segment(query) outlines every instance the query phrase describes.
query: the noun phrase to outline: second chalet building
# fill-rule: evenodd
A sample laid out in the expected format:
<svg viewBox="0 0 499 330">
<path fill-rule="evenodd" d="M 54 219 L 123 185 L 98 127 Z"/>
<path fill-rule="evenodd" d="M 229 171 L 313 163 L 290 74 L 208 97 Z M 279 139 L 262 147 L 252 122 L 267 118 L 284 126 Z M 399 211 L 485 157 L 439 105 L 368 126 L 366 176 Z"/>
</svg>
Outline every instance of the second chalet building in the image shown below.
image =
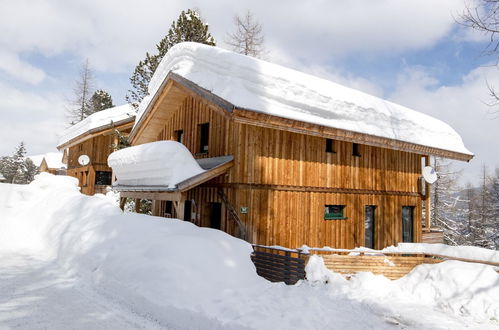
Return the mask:
<svg viewBox="0 0 499 330">
<path fill-rule="evenodd" d="M 149 86 L 150 95 L 141 103 L 129 140 L 134 146 L 112 154 L 108 159 L 118 179 L 115 185 L 122 197 L 150 199 L 154 201 L 153 214 L 184 219 L 200 225 L 220 229 L 253 243 L 291 247 L 308 246 L 346 248 L 361 246 L 380 248 L 400 242 L 420 242 L 422 238 L 422 206 L 426 196 L 421 179 L 422 168 L 430 155 L 465 161 L 469 161 L 473 156 L 465 147 L 459 135 L 448 125 L 432 117 L 341 85 L 263 61 L 214 47 L 192 43 L 184 43 L 172 47 L 159 66 Z M 164 140 L 178 141 L 152 143 Z"/>
<path fill-rule="evenodd" d="M 110 153 L 114 151 L 118 143 L 117 131 L 122 135 L 128 135 L 133 125 L 135 117 L 135 109 L 127 104 L 96 112 L 74 125 L 68 128 L 60 135 L 57 149 L 64 152 L 62 161 L 67 165 L 67 175 L 75 177 L 78 179 L 81 192 L 88 195 L 92 195 L 96 193 L 106 193 L 106 188 L 112 184 L 112 170 L 107 164 L 107 158 Z"/>
</svg>

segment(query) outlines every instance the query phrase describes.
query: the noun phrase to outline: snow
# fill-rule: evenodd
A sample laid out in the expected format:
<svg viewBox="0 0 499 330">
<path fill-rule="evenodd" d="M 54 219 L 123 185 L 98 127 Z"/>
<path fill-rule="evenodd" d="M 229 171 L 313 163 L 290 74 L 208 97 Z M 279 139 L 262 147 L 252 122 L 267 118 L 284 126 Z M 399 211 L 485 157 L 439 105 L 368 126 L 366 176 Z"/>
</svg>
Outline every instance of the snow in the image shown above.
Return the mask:
<svg viewBox="0 0 499 330">
<path fill-rule="evenodd" d="M 381 252 L 387 253 L 394 252 L 408 252 L 429 254 L 442 255 L 452 257 L 477 260 L 481 261 L 499 263 L 499 251 L 472 246 L 451 246 L 443 244 L 415 243 L 398 243 L 397 247 L 391 246 L 383 249 Z"/>
<path fill-rule="evenodd" d="M 497 329 L 499 275 L 489 266 L 450 261 L 435 265 L 419 266 L 405 278 L 395 281 L 367 273 L 360 273 L 348 281 L 324 268 L 322 257 L 312 256 L 307 266 L 308 281 L 302 281 L 293 286 L 269 282 L 257 276 L 250 258 L 251 245 L 215 229 L 197 227 L 190 222 L 122 212 L 112 199 L 102 195 L 86 196 L 79 193 L 76 178 L 41 173 L 30 185 L 0 184 L 0 323 L 2 328 L 99 329 L 113 328 L 240 329 L 463 329 Z"/>
<path fill-rule="evenodd" d="M 118 106 L 97 112 L 89 116 L 88 117 L 63 131 L 59 137 L 58 145 L 60 146 L 81 135 L 91 130 L 117 122 L 135 116 L 135 109 L 129 103 L 124 105 Z"/>
<path fill-rule="evenodd" d="M 165 186 L 173 189 L 179 183 L 204 171 L 195 160 L 189 150 L 181 143 L 174 141 L 157 141 L 127 148 L 116 151 L 110 154 L 108 158 L 108 165 L 113 168 L 117 178 L 115 185 L 148 186 Z"/>
<path fill-rule="evenodd" d="M 55 168 L 59 169 L 62 168 L 66 168 L 66 165 L 62 162 L 63 154 L 64 153 L 58 152 L 48 152 L 48 153 L 30 156 L 26 156 L 31 159 L 38 168 L 41 164 L 43 159 L 45 158 L 48 168 Z"/>
<path fill-rule="evenodd" d="M 140 104 L 135 126 L 143 115 L 168 74 L 172 72 L 189 80 L 240 108 L 300 121 L 392 139 L 472 155 L 470 151 L 465 147 L 459 134 L 447 124 L 435 118 L 365 93 L 319 78 L 261 60 L 219 48 L 196 43 L 186 42 L 173 46 L 163 58 L 151 80 L 148 89 L 150 94 Z"/>
</svg>

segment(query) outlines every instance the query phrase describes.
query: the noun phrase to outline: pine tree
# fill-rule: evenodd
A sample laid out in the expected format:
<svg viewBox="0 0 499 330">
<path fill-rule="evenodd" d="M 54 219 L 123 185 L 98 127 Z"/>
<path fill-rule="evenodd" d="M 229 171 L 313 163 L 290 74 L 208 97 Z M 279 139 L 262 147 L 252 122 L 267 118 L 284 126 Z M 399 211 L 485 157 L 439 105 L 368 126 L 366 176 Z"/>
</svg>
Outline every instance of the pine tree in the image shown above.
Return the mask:
<svg viewBox="0 0 499 330">
<path fill-rule="evenodd" d="M 70 100 L 70 105 L 67 111 L 67 116 L 70 123 L 72 125 L 82 120 L 91 114 L 91 97 L 94 83 L 93 72 L 87 59 L 82 66 L 80 70 L 78 79 L 75 81 L 73 89 L 73 97 L 71 101 Z"/>
<path fill-rule="evenodd" d="M 172 46 L 181 42 L 188 41 L 201 43 L 215 46 L 215 41 L 208 30 L 208 25 L 203 22 L 199 14 L 194 10 L 189 9 L 186 11 L 182 11 L 176 22 L 173 22 L 167 34 L 156 46 L 157 50 L 157 54 L 152 55 L 146 52 L 146 58 L 138 63 L 130 79 L 132 88 L 126 98 L 127 102 L 137 105 L 144 97 L 148 95 L 148 85 L 161 60 Z"/>
<path fill-rule="evenodd" d="M 264 45 L 264 37 L 262 33 L 262 25 L 255 21 L 251 12 L 247 11 L 245 16 L 242 18 L 238 16 L 234 16 L 234 22 L 236 26 L 236 30 L 232 33 L 229 33 L 226 43 L 231 46 L 233 50 L 239 53 L 255 57 L 261 57 L 264 52 L 263 43 Z"/>
<path fill-rule="evenodd" d="M 94 92 L 90 99 L 90 105 L 89 110 L 90 114 L 107 109 L 114 107 L 111 95 L 107 92 L 101 89 L 99 89 Z"/>
</svg>

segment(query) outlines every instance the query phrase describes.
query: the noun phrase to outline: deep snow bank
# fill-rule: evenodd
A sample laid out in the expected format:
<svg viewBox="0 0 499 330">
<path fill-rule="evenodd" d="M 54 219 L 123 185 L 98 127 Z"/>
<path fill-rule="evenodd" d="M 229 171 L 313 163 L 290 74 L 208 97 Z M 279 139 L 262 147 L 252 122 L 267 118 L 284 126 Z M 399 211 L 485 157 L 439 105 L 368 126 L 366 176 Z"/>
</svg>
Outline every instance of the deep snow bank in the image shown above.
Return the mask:
<svg viewBox="0 0 499 330">
<path fill-rule="evenodd" d="M 103 295 L 130 307 L 134 312 L 162 322 L 172 328 L 192 328 L 315 329 L 335 328 L 342 329 L 392 329 L 395 323 L 406 329 L 437 328 L 484 327 L 484 323 L 476 323 L 471 317 L 482 322 L 498 316 L 497 300 L 499 281 L 498 276 L 487 267 L 477 268 L 460 262 L 420 267 L 404 279 L 395 281 L 367 273 L 360 274 L 349 281 L 321 267 L 320 259 L 313 258 L 307 267 L 310 280 L 291 286 L 270 283 L 257 276 L 249 256 L 251 249 L 249 244 L 219 231 L 195 226 L 183 221 L 121 212 L 112 199 L 102 195 L 89 197 L 79 193 L 76 179 L 42 173 L 33 183 L 27 186 L 0 184 L 0 258 L 18 253 L 31 254 L 57 264 L 64 274 L 77 278 Z M 313 277 L 313 269 L 320 269 L 321 273 Z M 326 278 L 330 284 L 322 284 Z"/>
</svg>

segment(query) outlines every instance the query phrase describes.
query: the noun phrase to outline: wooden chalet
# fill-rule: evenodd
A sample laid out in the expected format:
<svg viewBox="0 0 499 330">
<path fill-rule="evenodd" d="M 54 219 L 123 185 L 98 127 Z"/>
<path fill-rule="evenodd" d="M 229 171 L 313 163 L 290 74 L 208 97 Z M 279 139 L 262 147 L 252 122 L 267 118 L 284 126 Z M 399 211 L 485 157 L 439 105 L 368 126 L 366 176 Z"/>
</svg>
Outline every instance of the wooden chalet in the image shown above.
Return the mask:
<svg viewBox="0 0 499 330">
<path fill-rule="evenodd" d="M 197 44 L 181 44 L 166 55 L 149 88 L 152 95 L 143 101 L 129 140 L 133 146 L 161 140 L 175 140 L 185 145 L 205 171 L 173 189 L 155 185 L 135 186 L 120 186 L 118 176 L 115 188 L 119 190 L 122 198 L 153 199 L 153 215 L 181 218 L 201 226 L 216 228 L 254 243 L 268 246 L 277 245 L 295 248 L 304 244 L 315 247 L 327 246 L 347 249 L 362 246 L 378 249 L 401 242 L 422 242 L 422 206 L 429 202 L 428 187 L 421 179 L 422 168 L 433 155 L 467 162 L 474 156 L 461 145 L 457 147 L 434 141 L 441 123 L 447 135 L 459 142 L 460 138 L 450 127 L 433 118 L 360 92 L 291 70 L 216 48 Z M 335 120 L 336 106 L 340 116 L 355 116 L 359 122 Z M 321 104 L 303 103 L 308 99 L 321 99 L 326 109 L 320 108 Z M 73 168 L 76 157 L 72 153 L 68 171 L 77 175 Z M 404 125 L 414 117 L 422 120 L 418 125 Z M 372 134 L 364 127 L 368 124 L 379 130 Z M 80 148 L 81 142 L 73 142 L 70 148 Z M 269 91 L 258 83 L 275 88 Z M 298 97 L 301 87 L 306 97 Z M 424 126 L 437 127 L 434 132 Z M 363 117 L 373 122 L 362 123 Z M 412 117 L 404 117 L 406 109 Z M 366 111 L 356 116 L 355 111 Z M 182 66 L 184 60 L 190 65 Z"/>
<path fill-rule="evenodd" d="M 112 184 L 112 170 L 107 164 L 107 158 L 110 153 L 115 150 L 113 147 L 118 145 L 118 132 L 123 135 L 128 135 L 133 125 L 135 118 L 135 110 L 128 104 L 97 112 L 65 130 L 60 137 L 58 149 L 64 152 L 63 161 L 67 166 L 67 175 L 75 177 L 79 180 L 79 185 L 82 193 L 89 195 L 106 192 L 106 188 Z M 80 156 L 88 157 L 88 163 L 81 160 Z"/>
<path fill-rule="evenodd" d="M 35 166 L 37 166 L 39 172 L 46 172 L 55 175 L 66 175 L 66 164 L 62 163 L 63 153 L 57 152 L 50 152 L 48 153 L 39 155 L 29 156 L 29 157 L 33 162 Z"/>
</svg>

